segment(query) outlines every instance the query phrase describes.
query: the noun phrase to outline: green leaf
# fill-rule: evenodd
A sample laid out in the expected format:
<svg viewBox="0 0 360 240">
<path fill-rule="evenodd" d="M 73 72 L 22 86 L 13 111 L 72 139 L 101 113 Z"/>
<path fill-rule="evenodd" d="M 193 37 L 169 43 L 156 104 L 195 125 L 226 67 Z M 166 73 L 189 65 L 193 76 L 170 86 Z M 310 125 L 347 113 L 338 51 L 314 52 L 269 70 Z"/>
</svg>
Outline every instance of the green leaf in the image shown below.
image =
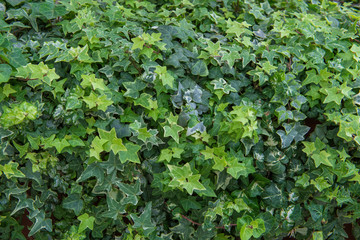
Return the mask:
<svg viewBox="0 0 360 240">
<path fill-rule="evenodd" d="M 175 148 L 163 149 L 162 149 L 158 160 L 159 162 L 166 161 L 169 163 L 170 162 L 172 158 L 181 158 L 181 154 L 185 151 L 184 150 L 179 148 L 173 147 Z"/>
<path fill-rule="evenodd" d="M 90 228 L 88 229 L 93 230 L 95 218 L 96 217 L 90 216 L 86 213 L 85 213 L 83 214 L 77 218 L 80 222 L 79 228 L 78 231 L 79 233 L 84 231 L 85 229 Z"/>
<path fill-rule="evenodd" d="M 228 65 L 231 67 L 233 67 L 236 60 L 240 59 L 241 57 L 241 56 L 238 51 L 234 51 L 236 50 L 228 52 L 227 52 L 223 55 L 222 59 L 223 61 L 227 61 Z"/>
<path fill-rule="evenodd" d="M 193 238 L 193 234 L 195 231 L 191 224 L 188 220 L 182 218 L 179 220 L 179 224 L 174 226 L 175 227 L 170 228 L 172 232 L 178 234 L 184 238 L 182 239 L 187 239 L 189 240 Z"/>
<path fill-rule="evenodd" d="M 191 71 L 191 73 L 194 75 L 196 75 L 204 77 L 210 74 L 209 73 L 207 66 L 204 61 L 200 60 L 199 60 L 192 66 Z"/>
<path fill-rule="evenodd" d="M 250 25 L 246 22 L 243 22 L 233 21 L 229 18 L 227 21 L 227 25 L 228 29 L 227 28 L 226 33 L 233 34 L 234 34 L 238 37 L 243 34 L 245 33 L 247 34 L 251 34 L 252 32 L 247 29 Z"/>
<path fill-rule="evenodd" d="M 133 45 L 131 49 L 132 50 L 138 49 L 142 50 L 145 43 L 145 41 L 141 38 L 143 37 L 139 36 L 135 38 L 133 38 L 131 39 L 133 43 Z"/>
<path fill-rule="evenodd" d="M 242 59 L 243 63 L 242 65 L 244 69 L 250 62 L 254 62 L 254 63 L 256 62 L 256 58 L 255 54 L 251 53 L 250 53 L 248 49 L 246 49 L 241 52 L 240 56 Z"/>
<path fill-rule="evenodd" d="M 311 83 L 318 84 L 320 82 L 320 78 L 317 74 L 316 70 L 315 69 L 311 69 L 313 70 L 310 70 L 306 72 L 307 76 L 306 78 L 302 84 L 303 86 Z"/>
<path fill-rule="evenodd" d="M 1 168 L 2 171 L 8 179 L 12 178 L 13 177 L 17 178 L 24 177 L 26 176 L 20 171 L 18 169 L 19 164 L 16 162 L 10 162 L 6 164 Z"/>
<path fill-rule="evenodd" d="M 145 83 L 138 79 L 134 80 L 136 81 L 130 82 L 124 82 L 123 84 L 124 86 L 127 90 L 124 94 L 125 97 L 130 97 L 135 99 L 138 98 L 139 94 L 139 91 L 143 90 L 147 85 Z"/>
<path fill-rule="evenodd" d="M 240 236 L 241 240 L 249 240 L 253 235 L 253 231 L 252 227 L 247 225 L 243 225 L 241 228 L 240 232 Z"/>
<path fill-rule="evenodd" d="M 123 171 L 124 167 L 124 163 L 123 165 L 120 160 L 118 155 L 116 155 L 112 152 L 110 152 L 108 160 L 104 162 L 102 162 L 101 161 L 100 166 L 102 166 L 105 170 L 106 168 L 107 174 L 111 174 L 114 171 Z"/>
<path fill-rule="evenodd" d="M 134 102 L 135 105 L 139 105 L 149 110 L 153 109 L 157 109 L 157 102 L 153 100 L 152 101 L 152 96 L 146 93 L 142 93 L 139 98 L 137 98 Z"/>
<path fill-rule="evenodd" d="M 283 125 L 285 129 L 285 131 L 281 130 L 278 130 L 277 133 L 280 136 L 282 144 L 282 148 L 286 148 L 289 147 L 293 140 L 294 141 L 296 142 L 304 140 L 304 136 L 310 129 L 310 127 L 301 125 L 300 124 L 299 122 L 295 122 L 297 123 L 289 124 L 284 123 Z"/>
<path fill-rule="evenodd" d="M 53 141 L 52 146 L 56 146 L 55 147 L 59 154 L 60 153 L 61 153 L 64 148 L 70 146 L 69 142 L 65 139 L 61 139 L 61 140 L 57 138 Z"/>
<path fill-rule="evenodd" d="M 51 219 L 46 219 L 45 217 L 45 213 L 42 211 L 35 216 L 35 222 L 31 228 L 31 229 L 28 235 L 31 236 L 32 236 L 38 232 L 42 229 L 46 229 L 47 231 L 52 232 L 52 223 Z"/>
<path fill-rule="evenodd" d="M 13 48 L 13 50 L 9 53 L 8 53 L 7 57 L 9 61 L 8 61 L 11 66 L 15 68 L 17 68 L 26 65 L 28 63 L 28 59 L 23 55 L 22 50 L 21 48 Z"/>
<path fill-rule="evenodd" d="M 10 87 L 12 86 L 9 84 L 5 84 L 2 91 L 5 96 L 8 97 L 9 97 L 9 95 L 17 92 L 17 91 Z"/>
<path fill-rule="evenodd" d="M 101 139 L 102 140 L 95 143 L 98 145 L 93 148 L 98 149 L 99 149 L 99 151 L 103 149 L 108 152 L 111 150 L 116 154 L 121 151 L 127 151 L 126 147 L 123 145 L 122 140 L 122 139 L 117 138 L 116 133 L 114 128 L 113 127 L 110 131 L 106 131 L 102 129 L 98 129 L 99 134 Z"/>
<path fill-rule="evenodd" d="M 83 182 L 87 180 L 87 179 L 92 177 L 96 177 L 96 178 L 99 182 L 103 182 L 104 178 L 104 172 L 102 168 L 97 164 L 99 163 L 93 163 L 86 167 L 86 168 L 82 173 L 78 179 L 77 178 L 76 182 Z"/>
<path fill-rule="evenodd" d="M 218 55 L 218 51 L 221 49 L 220 45 L 220 41 L 215 42 L 217 43 L 212 43 L 214 42 L 208 40 L 207 42 L 208 46 L 204 49 L 207 50 L 209 52 L 210 56 L 216 56 Z"/>
<path fill-rule="evenodd" d="M 16 77 L 24 78 L 25 79 L 30 80 L 28 79 L 34 80 L 38 79 L 50 86 L 54 80 L 58 79 L 61 77 L 60 76 L 56 74 L 55 69 L 51 69 L 46 65 L 42 62 L 41 61 L 38 65 L 32 64 L 30 63 L 25 66 L 18 67 Z"/>
<path fill-rule="evenodd" d="M 323 232 L 321 231 L 315 231 L 317 232 L 313 232 L 312 236 L 314 237 L 311 239 L 316 240 L 323 240 Z"/>
<path fill-rule="evenodd" d="M 91 92 L 89 96 L 84 96 L 83 99 L 90 109 L 96 107 L 100 110 L 104 111 L 105 112 L 110 105 L 113 104 L 113 101 L 108 99 L 106 95 L 99 96 L 93 92 Z"/>
<path fill-rule="evenodd" d="M 273 65 L 272 66 L 268 60 L 267 63 L 266 61 L 263 65 L 262 63 L 262 69 L 268 74 L 270 75 L 278 68 L 274 66 Z"/>
<path fill-rule="evenodd" d="M 164 137 L 172 137 L 178 144 L 179 142 L 179 132 L 181 132 L 184 128 L 178 125 L 174 124 L 170 126 L 165 126 L 163 127 L 164 131 Z"/>
<path fill-rule="evenodd" d="M 344 97 L 344 94 L 341 93 L 341 90 L 335 87 L 331 88 L 326 88 L 325 91 L 327 95 L 327 96 L 324 101 L 324 103 L 327 103 L 334 102 L 339 105 L 341 105 L 342 98 Z"/>
<path fill-rule="evenodd" d="M 185 211 L 189 211 L 191 209 L 201 209 L 201 204 L 191 199 L 184 199 L 181 203 L 181 204 L 183 207 Z"/>
<path fill-rule="evenodd" d="M 141 229 L 144 232 L 145 236 L 149 236 L 156 228 L 156 226 L 151 220 L 151 214 L 152 206 L 152 202 L 148 202 L 145 207 L 145 208 L 142 212 L 142 213 L 139 217 L 132 213 L 133 214 L 130 214 L 131 219 L 134 221 L 133 227 L 137 229 Z"/>
<path fill-rule="evenodd" d="M 7 2 L 14 7 L 15 6 L 19 5 L 19 4 L 24 2 L 26 0 L 6 0 L 6 2 Z"/>
<path fill-rule="evenodd" d="M 99 89 L 100 90 L 105 90 L 106 88 L 105 84 L 103 79 L 97 78 L 96 79 L 95 74 L 90 74 L 92 75 L 81 75 L 81 76 L 83 80 L 81 83 L 81 86 L 85 88 L 86 87 L 92 87 L 93 90 Z"/>
<path fill-rule="evenodd" d="M 248 166 L 250 165 L 243 163 L 239 163 L 237 158 L 232 158 L 232 159 L 227 161 L 228 166 L 227 171 L 230 175 L 236 179 L 237 179 L 241 176 L 248 177 L 248 175 L 255 172 L 255 170 L 252 165 Z"/>
<path fill-rule="evenodd" d="M 257 219 L 251 223 L 254 228 L 253 229 L 253 235 L 255 238 L 259 238 L 263 233 L 265 233 L 266 230 L 264 221 L 262 220 L 264 219 Z"/>
<path fill-rule="evenodd" d="M 282 190 L 275 184 L 273 183 L 268 186 L 265 189 L 261 195 L 262 196 L 262 200 L 264 201 L 266 205 L 276 208 L 280 208 L 285 202 L 284 196 Z"/>
<path fill-rule="evenodd" d="M 171 88 L 175 87 L 174 86 L 174 84 L 175 78 L 167 71 L 167 67 L 163 66 L 165 67 L 160 66 L 156 66 L 155 73 L 157 73 L 162 82 L 163 86 L 167 85 Z"/>
<path fill-rule="evenodd" d="M 353 44 L 351 48 L 350 49 L 351 52 L 355 53 L 355 55 L 353 57 L 355 60 L 359 62 L 360 60 L 360 46 L 356 45 L 358 44 Z"/>
<path fill-rule="evenodd" d="M 140 181 L 136 181 L 136 183 L 132 185 L 128 184 L 125 184 L 120 182 L 116 182 L 116 184 L 120 189 L 122 192 L 128 196 L 134 196 L 141 195 L 142 193 L 141 188 Z"/>
<path fill-rule="evenodd" d="M 98 95 L 94 94 L 94 92 L 91 92 L 89 96 L 87 96 L 83 97 L 84 101 L 88 106 L 90 109 L 96 107 L 97 105 L 97 103 Z"/>
<path fill-rule="evenodd" d="M 324 206 L 319 204 L 317 204 L 313 202 L 311 202 L 310 205 L 307 206 L 307 208 L 309 211 L 313 220 L 316 222 L 322 218 L 323 216 Z"/>
<path fill-rule="evenodd" d="M 226 94 L 229 94 L 231 92 L 237 92 L 235 88 L 234 88 L 229 84 L 222 78 L 221 78 L 217 80 L 213 80 L 209 83 L 215 86 L 214 87 L 215 90 L 220 89 Z"/>
<path fill-rule="evenodd" d="M 12 72 L 12 67 L 7 64 L 0 64 L 0 83 L 7 82 L 10 78 L 10 76 Z"/>
<path fill-rule="evenodd" d="M 66 110 L 77 109 L 82 107 L 82 103 L 78 98 L 74 96 L 70 96 L 69 98 L 68 96 L 66 103 L 66 107 L 65 105 Z M 55 95 L 56 97 L 56 94 Z"/>
<path fill-rule="evenodd" d="M 125 163 L 127 161 L 135 163 L 140 163 L 139 157 L 138 156 L 138 152 L 141 148 L 141 147 L 135 144 L 129 142 L 125 144 L 125 149 L 126 147 L 127 151 L 121 151 L 119 152 L 119 156 L 121 163 Z"/>
<path fill-rule="evenodd" d="M 315 152 L 316 150 L 315 143 L 313 142 L 304 142 L 306 141 L 302 142 L 303 143 L 305 147 L 302 151 L 308 155 L 308 156 Z"/>
<path fill-rule="evenodd" d="M 29 144 L 28 142 L 23 145 L 20 145 L 13 141 L 13 143 L 16 148 L 19 152 L 20 153 L 19 156 L 22 157 L 26 155 L 24 154 L 26 154 L 28 150 Z"/>
<path fill-rule="evenodd" d="M 328 183 L 324 178 L 324 177 L 321 176 L 321 177 L 316 178 L 315 181 L 313 180 L 312 179 L 310 183 L 315 186 L 317 190 L 321 192 L 325 189 L 330 187 L 332 185 Z"/>
<path fill-rule="evenodd" d="M 27 119 L 31 120 L 35 120 L 37 118 L 38 114 L 38 109 L 33 105 L 27 102 L 24 102 L 19 105 L 17 104 L 13 104 L 10 108 L 4 107 L 3 109 L 4 111 L 0 118 L 0 122 L 4 127 L 8 127 L 16 125 L 21 123 Z"/>
<path fill-rule="evenodd" d="M 315 163 L 315 166 L 318 167 L 322 164 L 323 164 L 330 167 L 334 167 L 334 163 L 332 162 L 330 158 L 331 154 L 328 153 L 324 150 L 323 150 L 318 153 L 314 154 L 311 156 Z"/>
<path fill-rule="evenodd" d="M 306 188 L 308 185 L 309 187 L 310 182 L 309 184 L 310 176 L 308 174 L 304 173 L 296 180 L 295 185 L 298 186 L 303 186 L 301 187 Z"/>
<path fill-rule="evenodd" d="M 199 181 L 199 180 L 201 176 L 202 175 L 198 174 L 193 175 L 189 164 L 187 162 L 184 166 L 180 167 L 179 167 L 172 165 L 167 165 L 170 171 L 170 175 L 171 175 L 173 179 L 172 180 L 169 184 L 170 187 L 175 187 L 184 188 L 191 195 L 192 195 L 194 190 L 205 190 L 205 188 Z"/>
<path fill-rule="evenodd" d="M 70 194 L 68 197 L 63 200 L 62 205 L 65 209 L 73 210 L 77 216 L 78 215 L 79 215 L 81 211 L 82 210 L 84 205 L 83 201 L 80 197 L 79 194 Z"/>
</svg>

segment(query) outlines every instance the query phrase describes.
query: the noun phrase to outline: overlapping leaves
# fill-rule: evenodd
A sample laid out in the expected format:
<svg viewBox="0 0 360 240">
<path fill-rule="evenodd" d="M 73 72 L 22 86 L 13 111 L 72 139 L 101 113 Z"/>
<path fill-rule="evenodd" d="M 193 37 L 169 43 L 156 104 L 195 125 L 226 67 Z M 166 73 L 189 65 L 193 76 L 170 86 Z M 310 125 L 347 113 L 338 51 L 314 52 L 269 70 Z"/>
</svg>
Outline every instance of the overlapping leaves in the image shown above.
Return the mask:
<svg viewBox="0 0 360 240">
<path fill-rule="evenodd" d="M 250 238 L 279 239 L 290 234 L 297 239 L 345 239 L 346 234 L 342 229 L 343 223 L 354 223 L 354 236 L 360 238 L 355 220 L 360 216 L 358 203 L 360 178 L 357 161 L 360 141 L 359 100 L 360 46 L 358 36 L 359 12 L 355 4 L 332 1 L 257 1 L 253 0 L 237 1 L 131 1 L 48 0 L 36 1 L 6 0 L 0 7 L 0 165 L 1 196 L 0 217 L 1 239 L 18 239 L 33 236 L 37 239 L 104 239 L 109 238 L 132 239 L 219 239 Z M 27 236 L 23 235 L 21 224 L 26 217 L 33 223 Z"/>
</svg>

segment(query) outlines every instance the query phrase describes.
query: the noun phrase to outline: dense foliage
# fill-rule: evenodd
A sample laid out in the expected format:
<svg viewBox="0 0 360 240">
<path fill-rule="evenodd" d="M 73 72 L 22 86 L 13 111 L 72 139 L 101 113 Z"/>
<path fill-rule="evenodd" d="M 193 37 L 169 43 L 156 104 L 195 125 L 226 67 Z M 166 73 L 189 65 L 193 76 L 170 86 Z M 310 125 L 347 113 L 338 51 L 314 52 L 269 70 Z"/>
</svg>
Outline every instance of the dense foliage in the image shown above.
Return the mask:
<svg viewBox="0 0 360 240">
<path fill-rule="evenodd" d="M 349 3 L 312 0 L 261 1 L 249 0 L 147 0 L 47 0 L 43 1 L 5 0 L 0 6 L 0 238 L 5 239 L 94 239 L 236 239 L 247 240 L 251 238 L 276 239 L 291 235 L 298 239 L 346 239 L 343 223 L 354 223 L 354 236 L 360 240 L 360 229 L 355 221 L 360 217 L 360 184 L 359 166 L 360 132 L 360 61 L 359 12 Z M 24 218 L 32 222 L 29 232 L 23 229 Z"/>
</svg>

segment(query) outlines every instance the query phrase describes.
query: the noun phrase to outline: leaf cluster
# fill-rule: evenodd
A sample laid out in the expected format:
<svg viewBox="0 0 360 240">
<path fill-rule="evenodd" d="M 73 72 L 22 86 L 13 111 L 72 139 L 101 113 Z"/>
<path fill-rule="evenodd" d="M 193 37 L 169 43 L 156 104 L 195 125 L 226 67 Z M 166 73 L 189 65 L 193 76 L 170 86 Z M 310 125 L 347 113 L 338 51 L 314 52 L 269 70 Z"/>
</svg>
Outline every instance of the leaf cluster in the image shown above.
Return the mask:
<svg viewBox="0 0 360 240">
<path fill-rule="evenodd" d="M 25 239 L 32 235 L 36 239 L 225 239 L 280 239 L 289 235 L 299 239 L 347 239 L 343 226 L 346 222 L 353 224 L 355 237 L 360 239 L 360 229 L 356 222 L 360 215 L 360 177 L 359 173 L 360 131 L 360 48 L 359 27 L 360 13 L 354 4 L 325 0 L 244 1 L 184 0 L 167 1 L 105 0 L 5 0 L 0 5 L 0 239 Z M 27 235 L 21 224 L 26 217 L 32 222 Z"/>
</svg>

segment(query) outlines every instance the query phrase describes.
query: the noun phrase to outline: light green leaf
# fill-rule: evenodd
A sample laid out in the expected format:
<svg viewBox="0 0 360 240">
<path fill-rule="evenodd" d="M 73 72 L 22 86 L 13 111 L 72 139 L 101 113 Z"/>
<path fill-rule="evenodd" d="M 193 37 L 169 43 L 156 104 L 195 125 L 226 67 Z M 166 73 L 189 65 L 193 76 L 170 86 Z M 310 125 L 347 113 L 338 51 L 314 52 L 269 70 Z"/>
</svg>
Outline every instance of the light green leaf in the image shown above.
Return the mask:
<svg viewBox="0 0 360 240">
<path fill-rule="evenodd" d="M 157 73 L 163 84 L 163 86 L 167 85 L 171 88 L 175 87 L 174 86 L 174 84 L 175 78 L 167 71 L 167 67 L 165 66 L 156 66 L 155 73 Z"/>
<path fill-rule="evenodd" d="M 96 217 L 90 216 L 86 213 L 85 213 L 83 214 L 77 218 L 80 222 L 79 228 L 78 231 L 79 233 L 84 231 L 85 229 L 90 228 L 88 229 L 93 230 L 95 218 Z"/>
<path fill-rule="evenodd" d="M 332 185 L 328 183 L 327 180 L 325 180 L 323 176 L 320 177 L 316 178 L 315 180 L 311 180 L 311 182 L 310 183 L 315 186 L 317 190 L 321 192 L 325 189 L 330 187 Z"/>
<path fill-rule="evenodd" d="M 94 144 L 98 145 L 93 148 L 100 150 L 98 151 L 100 151 L 104 150 L 108 152 L 111 150 L 116 154 L 121 151 L 127 151 L 126 147 L 123 145 L 122 140 L 122 139 L 117 138 L 115 128 L 112 128 L 110 131 L 106 131 L 102 129 L 98 128 L 99 135 L 101 139 L 101 140 L 96 139 L 96 141 Z M 101 148 L 100 146 L 101 144 Z"/>
<path fill-rule="evenodd" d="M 308 185 L 309 187 L 310 182 L 309 184 L 310 176 L 308 174 L 304 173 L 296 180 L 295 185 L 296 186 L 303 186 L 301 187 L 306 188 Z"/>
<path fill-rule="evenodd" d="M 251 173 L 255 172 L 255 169 L 251 168 L 249 168 L 244 164 L 246 163 L 240 163 L 237 158 L 234 157 L 227 161 L 228 166 L 227 171 L 230 175 L 236 179 L 237 179 L 241 176 L 245 176 L 246 177 Z"/>
<path fill-rule="evenodd" d="M 179 132 L 181 132 L 184 128 L 178 125 L 174 124 L 170 126 L 167 125 L 163 127 L 164 131 L 164 137 L 172 137 L 178 144 L 179 142 Z"/>
<path fill-rule="evenodd" d="M 92 87 L 93 90 L 99 89 L 100 90 L 105 90 L 106 88 L 105 84 L 103 79 L 97 78 L 96 79 L 95 74 L 90 74 L 92 75 L 81 75 L 82 79 L 81 86 L 85 88 L 86 87 Z"/>
<path fill-rule="evenodd" d="M 13 177 L 17 178 L 24 177 L 26 176 L 19 170 L 18 169 L 19 164 L 16 162 L 12 162 L 12 161 L 2 166 L 0 165 L 2 167 L 2 171 L 8 179 L 9 179 Z"/>
<path fill-rule="evenodd" d="M 269 61 L 265 62 L 263 65 L 262 63 L 262 68 L 267 74 L 271 75 L 277 68 L 276 66 L 271 65 Z"/>
<path fill-rule="evenodd" d="M 5 96 L 8 97 L 9 97 L 9 95 L 17 92 L 17 91 L 10 87 L 12 86 L 9 84 L 5 84 L 2 91 Z"/>
<path fill-rule="evenodd" d="M 341 90 L 335 87 L 331 87 L 333 88 L 326 88 L 325 91 L 327 95 L 327 96 L 324 101 L 324 103 L 326 103 L 335 102 L 336 104 L 341 105 L 342 98 L 344 97 L 344 94 L 342 94 Z"/>
<path fill-rule="evenodd" d="M 353 58 L 357 61 L 359 62 L 360 60 L 360 46 L 358 46 L 358 45 L 354 43 L 350 49 L 350 51 L 354 53 Z"/>
<path fill-rule="evenodd" d="M 97 95 L 93 92 L 91 92 L 89 96 L 84 96 L 83 98 L 85 102 L 88 106 L 90 109 L 96 107 L 97 105 L 97 103 L 98 95 Z"/>
<path fill-rule="evenodd" d="M 133 38 L 131 39 L 133 43 L 133 45 L 131 49 L 132 50 L 138 49 L 142 50 L 145 43 L 146 42 L 142 39 L 143 38 L 139 36 L 135 38 Z"/>
<path fill-rule="evenodd" d="M 50 86 L 54 80 L 58 79 L 61 77 L 60 76 L 56 74 L 55 69 L 51 69 L 46 65 L 42 62 L 41 61 L 38 65 L 29 63 L 25 66 L 19 67 L 17 69 L 18 73 L 14 76 L 18 77 L 23 78 L 28 80 L 31 79 L 33 80 L 38 79 Z"/>
<path fill-rule="evenodd" d="M 321 231 L 317 231 L 313 232 L 313 236 L 312 234 L 313 238 L 311 239 L 316 240 L 323 240 L 323 232 Z"/>
<path fill-rule="evenodd" d="M 229 18 L 227 21 L 227 25 L 228 29 L 227 28 L 226 33 L 233 34 L 234 34 L 238 37 L 241 37 L 239 36 L 245 33 L 248 34 L 252 34 L 252 32 L 246 28 L 252 25 L 250 25 L 246 22 L 243 22 L 233 21 Z"/>
<path fill-rule="evenodd" d="M 318 167 L 322 164 L 326 165 L 327 166 L 334 167 L 334 165 L 332 161 L 330 159 L 331 154 L 328 153 L 324 150 L 321 151 L 321 152 L 317 154 L 317 153 L 311 156 L 315 163 L 315 166 Z"/>
<path fill-rule="evenodd" d="M 173 179 L 172 180 L 169 184 L 170 187 L 182 188 L 186 189 L 189 194 L 192 195 L 194 190 L 205 190 L 205 188 L 199 181 L 199 180 L 201 176 L 202 175 L 198 174 L 193 175 L 192 171 L 188 162 L 184 166 L 180 167 L 179 167 L 172 165 L 167 165 L 170 171 L 170 175 Z"/>
<path fill-rule="evenodd" d="M 57 149 L 58 153 L 61 153 L 64 148 L 70 146 L 69 142 L 65 139 L 61 139 L 61 140 L 57 138 L 53 141 L 52 145 Z"/>
</svg>

